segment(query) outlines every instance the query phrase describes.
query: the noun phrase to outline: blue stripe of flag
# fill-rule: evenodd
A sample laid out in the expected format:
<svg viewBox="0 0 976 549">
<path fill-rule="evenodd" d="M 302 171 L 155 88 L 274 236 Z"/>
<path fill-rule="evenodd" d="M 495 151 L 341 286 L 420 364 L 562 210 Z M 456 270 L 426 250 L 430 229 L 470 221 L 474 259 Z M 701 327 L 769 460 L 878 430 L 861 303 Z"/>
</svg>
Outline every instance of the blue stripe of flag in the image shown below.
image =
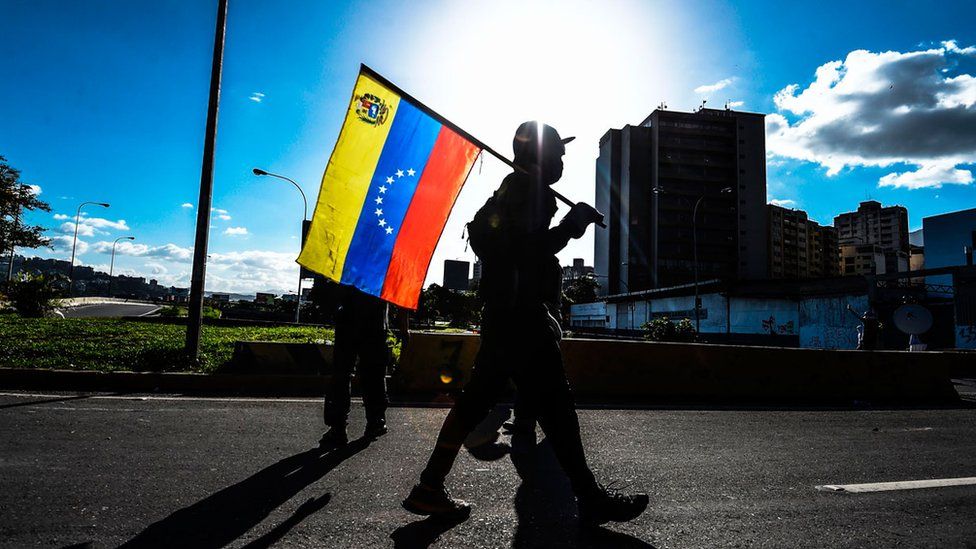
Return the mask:
<svg viewBox="0 0 976 549">
<path fill-rule="evenodd" d="M 396 114 L 368 190 L 366 199 L 346 257 L 341 282 L 352 285 L 365 292 L 377 296 L 381 294 L 385 277 L 399 230 L 441 128 L 441 124 L 405 101 L 401 101 Z"/>
</svg>

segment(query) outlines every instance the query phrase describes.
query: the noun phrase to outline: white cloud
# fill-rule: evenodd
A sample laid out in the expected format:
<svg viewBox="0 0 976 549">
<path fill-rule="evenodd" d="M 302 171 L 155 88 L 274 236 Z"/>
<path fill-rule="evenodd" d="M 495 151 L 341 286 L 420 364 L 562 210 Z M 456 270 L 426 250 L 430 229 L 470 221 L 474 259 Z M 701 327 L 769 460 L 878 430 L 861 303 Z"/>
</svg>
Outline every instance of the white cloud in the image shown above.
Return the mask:
<svg viewBox="0 0 976 549">
<path fill-rule="evenodd" d="M 189 262 L 192 257 L 192 248 L 184 248 L 171 243 L 159 246 L 152 246 L 142 243 L 137 243 L 130 241 L 120 241 L 115 247 L 117 255 L 141 257 L 153 257 L 175 262 Z M 111 253 L 113 242 L 107 241 L 100 241 L 94 245 L 94 250 L 98 253 Z"/>
<path fill-rule="evenodd" d="M 976 46 L 971 46 L 964 48 L 959 48 L 956 40 L 949 40 L 947 41 L 943 41 L 941 44 L 946 51 L 963 55 L 976 55 Z"/>
<path fill-rule="evenodd" d="M 73 236 L 61 235 L 50 237 L 52 250 L 71 253 L 74 240 Z M 88 243 L 82 240 L 77 239 L 76 255 L 80 255 L 85 253 L 89 247 Z"/>
<path fill-rule="evenodd" d="M 169 272 L 167 268 L 163 265 L 159 263 L 146 263 L 144 267 L 148 268 L 153 275 L 163 275 Z"/>
<path fill-rule="evenodd" d="M 728 107 L 732 109 L 740 107 L 744 105 L 744 101 L 731 101 L 727 103 Z"/>
<path fill-rule="evenodd" d="M 245 293 L 270 290 L 280 294 L 290 291 L 294 292 L 297 284 L 298 266 L 295 261 L 296 253 L 255 250 L 224 253 L 212 253 L 208 261 L 207 278 L 207 289 L 211 291 L 223 291 Z"/>
<path fill-rule="evenodd" d="M 187 209 L 191 209 L 194 207 L 192 203 L 184 203 L 180 206 L 183 208 Z"/>
<path fill-rule="evenodd" d="M 232 219 L 227 210 L 217 208 L 213 208 L 212 211 L 215 218 L 218 219 L 227 221 Z"/>
<path fill-rule="evenodd" d="M 248 98 L 252 101 L 258 103 L 262 103 L 264 96 L 265 98 L 265 94 L 260 92 L 255 92 Z"/>
<path fill-rule="evenodd" d="M 95 235 L 95 230 L 92 226 L 81 223 L 78 226 L 78 230 L 77 234 L 80 236 L 91 237 Z M 65 222 L 59 227 L 59 231 L 67 235 L 74 235 L 75 231 L 75 223 L 71 222 Z"/>
<path fill-rule="evenodd" d="M 914 189 L 930 187 L 937 188 L 944 184 L 969 184 L 973 182 L 972 172 L 958 166 L 972 162 L 976 152 L 976 78 L 966 73 L 948 77 L 945 73 L 955 67 L 955 56 L 976 54 L 976 47 L 959 48 L 954 41 L 946 41 L 941 48 L 907 52 L 890 51 L 878 53 L 860 50 L 850 52 L 844 60 L 831 61 L 817 68 L 813 82 L 805 88 L 793 83 L 775 94 L 774 100 L 779 112 L 767 115 L 767 147 L 772 154 L 819 164 L 832 176 L 847 168 L 907 166 L 907 171 L 889 173 L 880 178 L 879 185 Z"/>
<path fill-rule="evenodd" d="M 130 230 L 130 229 L 125 220 L 121 219 L 114 221 L 102 218 L 91 218 L 83 217 L 80 222 L 83 225 L 88 225 L 97 229 L 113 229 L 121 231 Z"/>
<path fill-rule="evenodd" d="M 975 180 L 970 170 L 956 169 L 953 162 L 944 163 L 932 162 L 920 166 L 916 171 L 911 171 L 895 173 L 890 173 L 880 178 L 878 186 L 914 189 L 942 186 L 940 184 L 970 184 Z M 939 185 L 932 185 L 932 182 L 939 182 Z"/>
<path fill-rule="evenodd" d="M 32 193 L 36 196 L 41 194 L 42 193 L 42 189 L 40 186 L 36 185 L 28 185 L 28 187 Z"/>
<path fill-rule="evenodd" d="M 109 234 L 108 228 L 120 231 L 128 231 L 130 228 L 125 220 L 121 219 L 117 221 L 101 218 L 93 218 L 87 217 L 83 211 L 80 217 L 78 235 L 92 236 L 96 233 L 105 234 Z M 74 222 L 75 217 L 64 214 L 57 213 L 52 216 L 56 220 L 68 220 L 70 221 L 61 225 L 60 230 L 66 234 L 73 234 L 74 230 Z"/>
<path fill-rule="evenodd" d="M 769 202 L 771 204 L 782 207 L 787 207 L 792 208 L 797 204 L 795 200 L 789 199 L 770 199 Z"/>
<path fill-rule="evenodd" d="M 242 236 L 248 234 L 246 227 L 228 227 L 223 234 L 230 236 Z"/>
<path fill-rule="evenodd" d="M 725 88 L 731 84 L 734 80 L 734 78 L 726 78 L 712 84 L 702 85 L 695 88 L 694 91 L 697 94 L 705 94 L 713 92 L 718 91 Z"/>
</svg>

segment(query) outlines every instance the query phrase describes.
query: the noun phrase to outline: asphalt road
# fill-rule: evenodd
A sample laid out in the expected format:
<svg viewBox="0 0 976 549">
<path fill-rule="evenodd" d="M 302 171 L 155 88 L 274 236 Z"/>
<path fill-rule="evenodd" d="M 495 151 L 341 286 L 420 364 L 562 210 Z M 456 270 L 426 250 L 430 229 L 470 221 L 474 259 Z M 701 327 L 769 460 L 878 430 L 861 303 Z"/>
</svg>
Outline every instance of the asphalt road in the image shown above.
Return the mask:
<svg viewBox="0 0 976 549">
<path fill-rule="evenodd" d="M 66 318 L 116 317 L 129 316 L 141 316 L 150 314 L 160 309 L 160 306 L 152 304 L 131 302 L 133 303 L 111 303 L 83 305 L 62 310 Z"/>
<path fill-rule="evenodd" d="M 315 448 L 322 429 L 320 403 L 314 400 L 196 399 L 160 397 L 0 394 L 0 547 L 268 547 L 819 547 L 976 547 L 976 485 L 856 494 L 818 491 L 817 485 L 976 477 L 976 409 L 866 410 L 700 410 L 694 409 L 580 410 L 582 429 L 590 463 L 601 480 L 615 480 L 650 494 L 652 505 L 638 520 L 594 531 L 579 531 L 569 488 L 543 439 L 534 463 L 521 461 L 534 476 L 533 484 L 521 483 L 505 450 L 463 453 L 448 484 L 455 495 L 475 504 L 473 515 L 461 524 L 442 524 L 410 515 L 398 506 L 425 462 L 446 409 L 402 406 L 389 410 L 390 433 L 372 444 L 355 442 L 344 452 L 322 453 Z M 353 410 L 352 435 L 363 429 L 361 406 Z"/>
</svg>

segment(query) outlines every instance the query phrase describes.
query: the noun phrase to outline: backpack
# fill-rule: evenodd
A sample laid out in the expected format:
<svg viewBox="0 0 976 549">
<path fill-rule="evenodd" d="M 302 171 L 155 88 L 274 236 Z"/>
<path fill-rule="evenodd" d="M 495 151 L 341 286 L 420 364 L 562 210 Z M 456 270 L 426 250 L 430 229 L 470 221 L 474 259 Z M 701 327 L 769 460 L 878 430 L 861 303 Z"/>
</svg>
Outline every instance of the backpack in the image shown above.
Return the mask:
<svg viewBox="0 0 976 549">
<path fill-rule="evenodd" d="M 504 257 L 509 251 L 507 232 L 503 225 L 498 197 L 496 191 L 476 213 L 473 219 L 465 225 L 468 243 L 480 260 L 491 262 Z"/>
</svg>

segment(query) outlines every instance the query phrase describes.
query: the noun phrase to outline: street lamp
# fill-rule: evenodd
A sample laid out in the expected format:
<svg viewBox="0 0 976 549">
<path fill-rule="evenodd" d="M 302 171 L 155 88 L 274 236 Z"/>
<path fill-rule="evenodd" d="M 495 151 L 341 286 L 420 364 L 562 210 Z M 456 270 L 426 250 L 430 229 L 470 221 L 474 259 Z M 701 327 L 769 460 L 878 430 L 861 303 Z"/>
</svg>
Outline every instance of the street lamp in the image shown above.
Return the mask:
<svg viewBox="0 0 976 549">
<path fill-rule="evenodd" d="M 696 333 L 700 334 L 700 309 L 701 307 L 699 293 L 697 242 L 697 211 L 699 206 L 705 197 L 704 194 L 699 197 L 694 206 L 693 211 L 693 253 L 694 275 L 694 304 L 696 328 Z M 732 193 L 732 187 L 726 187 L 720 190 L 720 193 Z"/>
<path fill-rule="evenodd" d="M 114 259 L 116 250 L 116 246 L 119 240 L 125 239 L 129 240 L 133 240 L 136 238 L 132 236 L 118 237 L 113 243 L 112 253 L 110 265 L 110 276 L 108 292 L 110 298 L 112 295 L 112 288 L 114 265 Z"/>
<path fill-rule="evenodd" d="M 307 200 L 304 192 L 298 183 L 291 179 L 285 176 L 269 172 L 259 168 L 253 168 L 252 171 L 255 176 L 268 176 L 277 178 L 289 182 L 295 186 L 302 196 L 304 207 L 304 212 L 302 230 L 302 234 L 304 237 L 304 226 L 308 219 L 307 212 Z M 299 270 L 299 278 L 295 319 L 296 324 L 300 322 L 300 312 L 302 301 L 302 268 L 300 265 Z"/>
<path fill-rule="evenodd" d="M 83 206 L 89 204 L 94 204 L 106 208 L 111 206 L 107 203 L 103 203 L 97 202 L 87 201 L 80 204 L 77 209 L 73 243 L 72 249 L 72 253 L 69 271 L 69 294 L 73 294 L 73 288 L 74 280 L 73 273 L 79 222 L 80 224 L 80 213 Z"/>
</svg>

